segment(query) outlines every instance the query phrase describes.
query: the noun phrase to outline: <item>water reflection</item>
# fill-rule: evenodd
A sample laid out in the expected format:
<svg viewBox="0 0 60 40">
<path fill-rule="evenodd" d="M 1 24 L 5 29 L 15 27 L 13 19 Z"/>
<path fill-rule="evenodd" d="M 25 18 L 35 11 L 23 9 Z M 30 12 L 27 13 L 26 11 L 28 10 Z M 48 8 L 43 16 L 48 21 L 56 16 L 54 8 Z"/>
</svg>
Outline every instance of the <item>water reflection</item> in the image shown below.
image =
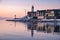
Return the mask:
<svg viewBox="0 0 60 40">
<path fill-rule="evenodd" d="M 60 24 L 59 26 L 60 23 L 58 22 L 31 22 L 27 24 L 27 29 L 30 30 L 31 30 L 31 34 L 32 38 L 34 34 L 34 30 L 38 32 L 51 33 L 60 33 Z"/>
<path fill-rule="evenodd" d="M 0 21 L 0 39 L 5 40 L 11 40 L 9 39 L 14 40 L 26 40 L 24 39 L 29 40 L 60 40 L 60 22 L 30 22 L 26 23 L 22 22 L 24 23 L 20 22 L 13 22 L 9 21 L 11 22 L 7 21 Z"/>
<path fill-rule="evenodd" d="M 16 22 L 14 22 L 14 27 L 16 27 Z"/>
</svg>

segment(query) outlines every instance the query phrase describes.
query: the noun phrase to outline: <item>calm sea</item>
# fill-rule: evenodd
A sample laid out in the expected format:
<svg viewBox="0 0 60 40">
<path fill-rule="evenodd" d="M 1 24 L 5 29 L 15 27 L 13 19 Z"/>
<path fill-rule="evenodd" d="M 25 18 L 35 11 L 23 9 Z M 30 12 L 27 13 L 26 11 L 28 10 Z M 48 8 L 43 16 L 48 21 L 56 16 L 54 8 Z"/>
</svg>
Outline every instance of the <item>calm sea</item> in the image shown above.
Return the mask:
<svg viewBox="0 0 60 40">
<path fill-rule="evenodd" d="M 18 22 L 6 21 L 0 20 L 0 40 L 60 40 L 60 22 L 39 22 L 37 23 L 38 22 L 33 23 L 33 22 L 28 23 Z"/>
</svg>

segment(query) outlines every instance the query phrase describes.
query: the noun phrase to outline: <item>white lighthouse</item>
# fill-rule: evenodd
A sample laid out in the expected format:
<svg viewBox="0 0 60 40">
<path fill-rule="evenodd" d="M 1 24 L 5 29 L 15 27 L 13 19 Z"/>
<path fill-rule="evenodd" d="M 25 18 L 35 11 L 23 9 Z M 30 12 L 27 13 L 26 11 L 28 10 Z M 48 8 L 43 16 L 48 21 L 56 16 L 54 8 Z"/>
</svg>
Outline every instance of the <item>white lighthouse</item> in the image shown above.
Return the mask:
<svg viewBox="0 0 60 40">
<path fill-rule="evenodd" d="M 34 6 L 32 5 L 31 11 L 34 12 Z"/>
</svg>

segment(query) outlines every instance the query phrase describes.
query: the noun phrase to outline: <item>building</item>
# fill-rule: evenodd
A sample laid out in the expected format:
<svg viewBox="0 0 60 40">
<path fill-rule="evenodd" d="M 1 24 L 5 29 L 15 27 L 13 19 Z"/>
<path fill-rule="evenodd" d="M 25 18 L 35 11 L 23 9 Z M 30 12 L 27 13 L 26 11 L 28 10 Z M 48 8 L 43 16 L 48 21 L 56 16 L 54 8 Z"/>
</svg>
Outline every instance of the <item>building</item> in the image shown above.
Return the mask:
<svg viewBox="0 0 60 40">
<path fill-rule="evenodd" d="M 38 17 L 37 15 L 38 19 L 54 19 L 55 17 L 54 10 L 50 9 L 52 10 L 37 10 L 37 11 Z"/>
<path fill-rule="evenodd" d="M 32 6 L 32 11 L 29 11 L 27 14 L 28 16 L 36 19 L 60 19 L 60 9 L 53 9 L 41 10 L 34 11 L 34 6 Z"/>
<path fill-rule="evenodd" d="M 37 18 L 40 19 L 44 19 L 45 18 L 45 14 L 46 10 L 37 10 Z"/>
</svg>

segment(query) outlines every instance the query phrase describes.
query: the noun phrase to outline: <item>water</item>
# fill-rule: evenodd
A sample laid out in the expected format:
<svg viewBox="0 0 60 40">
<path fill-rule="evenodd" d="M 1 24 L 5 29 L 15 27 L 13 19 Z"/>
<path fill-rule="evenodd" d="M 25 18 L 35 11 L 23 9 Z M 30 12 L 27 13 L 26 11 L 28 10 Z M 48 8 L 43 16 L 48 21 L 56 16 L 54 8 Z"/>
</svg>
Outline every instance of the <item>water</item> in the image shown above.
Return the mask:
<svg viewBox="0 0 60 40">
<path fill-rule="evenodd" d="M 60 40 L 60 22 L 46 22 L 32 23 L 27 23 L 17 22 L 5 21 L 1 21 L 0 19 L 0 40 Z"/>
</svg>

